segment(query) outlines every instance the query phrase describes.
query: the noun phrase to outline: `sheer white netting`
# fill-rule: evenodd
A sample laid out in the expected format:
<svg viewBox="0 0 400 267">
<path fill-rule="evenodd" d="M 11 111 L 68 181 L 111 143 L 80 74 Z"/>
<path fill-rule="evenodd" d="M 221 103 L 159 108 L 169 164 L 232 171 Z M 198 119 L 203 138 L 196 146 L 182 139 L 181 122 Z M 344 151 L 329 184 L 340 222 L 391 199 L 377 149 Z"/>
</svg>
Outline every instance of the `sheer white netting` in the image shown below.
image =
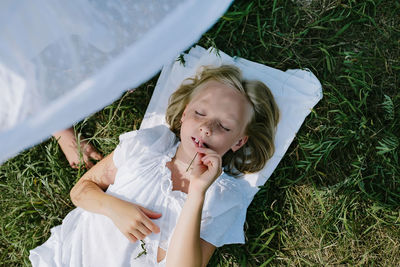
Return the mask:
<svg viewBox="0 0 400 267">
<path fill-rule="evenodd" d="M 39 142 L 55 131 L 67 127 L 117 99 L 123 91 L 137 86 L 151 77 L 167 63 L 192 44 L 226 11 L 232 0 L 100 0 L 70 0 L 66 1 L 52 0 L 1 0 L 0 6 L 0 163 L 23 149 Z"/>
</svg>

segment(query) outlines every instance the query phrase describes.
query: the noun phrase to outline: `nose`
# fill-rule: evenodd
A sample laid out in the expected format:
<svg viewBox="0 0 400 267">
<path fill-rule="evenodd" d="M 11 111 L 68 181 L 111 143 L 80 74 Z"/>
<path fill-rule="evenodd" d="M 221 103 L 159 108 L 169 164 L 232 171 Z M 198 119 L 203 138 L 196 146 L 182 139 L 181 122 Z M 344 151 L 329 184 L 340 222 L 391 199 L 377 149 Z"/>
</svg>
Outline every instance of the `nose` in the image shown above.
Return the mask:
<svg viewBox="0 0 400 267">
<path fill-rule="evenodd" d="M 212 133 L 212 122 L 208 121 L 209 122 L 204 122 L 200 127 L 200 132 L 205 135 L 208 136 L 210 136 Z"/>
</svg>

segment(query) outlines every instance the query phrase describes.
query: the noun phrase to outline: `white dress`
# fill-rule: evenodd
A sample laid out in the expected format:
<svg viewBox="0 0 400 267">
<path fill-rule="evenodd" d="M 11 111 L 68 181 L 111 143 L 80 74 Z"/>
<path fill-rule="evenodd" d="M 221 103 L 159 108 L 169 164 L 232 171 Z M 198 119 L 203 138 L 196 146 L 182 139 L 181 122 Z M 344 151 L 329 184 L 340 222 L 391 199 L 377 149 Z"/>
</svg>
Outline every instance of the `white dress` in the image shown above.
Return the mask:
<svg viewBox="0 0 400 267">
<path fill-rule="evenodd" d="M 180 191 L 172 191 L 172 185 L 170 172 L 166 165 L 176 153 L 179 142 L 175 135 L 165 126 L 158 126 L 153 128 L 129 132 L 120 136 L 120 142 L 114 153 L 114 164 L 118 169 L 114 184 L 110 185 L 106 193 L 140 205 L 154 211 L 162 213 L 162 218 L 153 220 L 161 229 L 160 234 L 151 234 L 144 239 L 145 254 L 141 242 L 130 243 L 108 217 L 86 211 L 80 208 L 76 208 L 68 214 L 61 225 L 54 227 L 51 231 L 51 237 L 42 245 L 30 251 L 29 258 L 33 266 L 165 266 L 165 259 L 157 264 L 157 255 L 158 247 L 167 250 L 173 231 L 186 198 L 186 194 Z M 210 187 L 207 191 L 202 214 L 200 238 L 218 247 L 230 243 L 244 243 L 244 233 L 243 228 L 247 207 L 245 194 L 236 179 L 223 173 Z"/>
</svg>

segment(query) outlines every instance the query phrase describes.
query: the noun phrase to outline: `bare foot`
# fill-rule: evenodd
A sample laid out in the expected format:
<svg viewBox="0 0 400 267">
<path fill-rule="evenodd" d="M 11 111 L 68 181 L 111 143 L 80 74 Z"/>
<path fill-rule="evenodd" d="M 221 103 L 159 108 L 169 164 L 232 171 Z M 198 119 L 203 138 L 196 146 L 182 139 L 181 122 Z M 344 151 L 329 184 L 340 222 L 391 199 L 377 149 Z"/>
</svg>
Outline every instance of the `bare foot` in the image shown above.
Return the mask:
<svg viewBox="0 0 400 267">
<path fill-rule="evenodd" d="M 80 157 L 80 153 L 82 153 L 82 157 L 86 167 L 88 169 L 92 167 L 94 163 L 89 159 L 100 160 L 104 157 L 93 147 L 93 146 L 85 141 L 80 141 L 80 148 L 78 147 L 76 138 L 74 132 L 73 128 L 69 128 L 55 133 L 53 135 L 57 140 L 61 148 L 69 163 L 72 168 L 79 168 L 81 162 Z"/>
</svg>

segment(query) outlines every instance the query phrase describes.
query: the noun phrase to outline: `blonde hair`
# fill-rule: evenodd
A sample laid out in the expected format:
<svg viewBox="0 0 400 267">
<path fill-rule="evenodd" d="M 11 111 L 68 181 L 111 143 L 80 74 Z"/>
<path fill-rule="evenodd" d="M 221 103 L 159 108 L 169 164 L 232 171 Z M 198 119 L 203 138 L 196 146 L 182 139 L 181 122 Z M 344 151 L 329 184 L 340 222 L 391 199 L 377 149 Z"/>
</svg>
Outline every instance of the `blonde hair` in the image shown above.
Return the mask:
<svg viewBox="0 0 400 267">
<path fill-rule="evenodd" d="M 183 81 L 180 87 L 171 95 L 166 113 L 166 120 L 173 132 L 180 138 L 181 118 L 185 107 L 189 104 L 198 88 L 207 81 L 214 80 L 234 88 L 246 96 L 253 108 L 253 115 L 246 128 L 245 133 L 248 137 L 248 141 L 245 145 L 235 152 L 231 150 L 226 153 L 223 157 L 223 161 L 224 171 L 230 175 L 237 176 L 243 173 L 253 173 L 261 170 L 272 156 L 275 150 L 274 143 L 274 138 L 277 124 L 279 120 L 279 109 L 268 87 L 263 83 L 259 81 L 254 81 L 244 80 L 240 70 L 236 67 L 232 65 L 223 65 L 219 67 L 204 66 L 199 69 L 195 77 L 189 78 Z"/>
</svg>

